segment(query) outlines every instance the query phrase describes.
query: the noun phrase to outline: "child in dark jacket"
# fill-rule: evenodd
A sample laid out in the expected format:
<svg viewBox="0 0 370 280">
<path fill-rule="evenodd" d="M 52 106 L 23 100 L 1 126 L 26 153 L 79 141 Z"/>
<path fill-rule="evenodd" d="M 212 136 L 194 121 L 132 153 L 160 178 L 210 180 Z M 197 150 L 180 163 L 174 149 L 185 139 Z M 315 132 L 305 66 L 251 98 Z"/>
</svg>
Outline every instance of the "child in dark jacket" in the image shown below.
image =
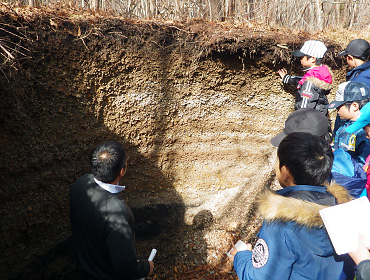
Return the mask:
<svg viewBox="0 0 370 280">
<path fill-rule="evenodd" d="M 293 279 L 297 280 L 310 279 L 339 279 L 343 266 L 343 262 L 335 260 L 334 251 L 319 214 L 320 209 L 340 203 L 348 202 L 351 198 L 343 187 L 334 184 L 327 186 L 323 185 L 330 174 L 333 161 L 333 153 L 331 147 L 323 138 L 307 133 L 294 132 L 286 136 L 278 146 L 278 158 L 276 166 L 276 176 L 282 188 L 276 192 L 266 189 L 261 195 L 258 201 L 259 212 L 264 219 L 262 227 L 258 235 L 258 239 L 253 250 L 238 251 L 234 249 L 229 253 L 234 256 L 234 267 L 240 280 L 265 279 Z"/>
<path fill-rule="evenodd" d="M 327 107 L 328 101 L 327 96 L 332 88 L 333 76 L 331 71 L 328 66 L 322 64 L 322 60 L 327 49 L 323 42 L 314 40 L 310 40 L 305 42 L 301 49 L 293 52 L 292 55 L 300 58 L 301 65 L 306 73 L 304 76 L 294 76 L 288 75 L 286 69 L 281 69 L 277 71 L 281 77 L 284 84 L 288 84 L 297 85 L 296 99 L 295 104 L 295 110 L 303 108 L 312 108 L 318 110 L 326 115 L 328 114 Z"/>
</svg>

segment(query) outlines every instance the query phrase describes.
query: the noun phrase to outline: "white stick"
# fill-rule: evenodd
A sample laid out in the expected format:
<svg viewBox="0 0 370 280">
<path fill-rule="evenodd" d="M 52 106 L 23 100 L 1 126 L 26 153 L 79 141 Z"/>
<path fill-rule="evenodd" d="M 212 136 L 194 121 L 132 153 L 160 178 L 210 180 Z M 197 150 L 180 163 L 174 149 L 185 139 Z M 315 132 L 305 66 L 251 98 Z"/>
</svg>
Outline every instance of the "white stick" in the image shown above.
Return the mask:
<svg viewBox="0 0 370 280">
<path fill-rule="evenodd" d="M 152 249 L 152 250 L 148 259 L 149 261 L 153 261 L 154 258 L 157 252 L 157 250 L 156 249 Z"/>
<path fill-rule="evenodd" d="M 157 250 L 156 249 L 152 249 L 152 250 L 148 259 L 149 261 L 153 261 L 154 258 L 157 252 Z M 145 276 L 144 278 L 140 278 L 140 280 L 145 280 Z"/>
</svg>

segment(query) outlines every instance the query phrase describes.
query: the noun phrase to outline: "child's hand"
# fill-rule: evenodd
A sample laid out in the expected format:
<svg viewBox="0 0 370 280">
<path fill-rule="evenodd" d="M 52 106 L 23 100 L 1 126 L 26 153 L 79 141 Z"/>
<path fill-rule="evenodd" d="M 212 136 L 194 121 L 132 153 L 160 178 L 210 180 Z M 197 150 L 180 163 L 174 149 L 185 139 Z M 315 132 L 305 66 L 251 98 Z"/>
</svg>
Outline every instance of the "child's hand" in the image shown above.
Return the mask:
<svg viewBox="0 0 370 280">
<path fill-rule="evenodd" d="M 233 261 L 234 260 L 234 256 L 239 252 L 236 248 L 233 242 L 231 242 L 232 244 L 233 250 L 230 251 L 230 255 L 232 255 L 232 257 L 229 257 L 229 260 Z M 247 249 L 246 250 L 252 251 L 252 245 L 248 243 L 247 245 Z"/>
<path fill-rule="evenodd" d="M 233 261 L 234 257 L 235 256 L 237 252 L 239 252 L 236 248 L 233 242 L 231 242 L 233 250 L 230 251 L 230 255 L 232 255 L 232 257 L 229 257 L 229 260 Z"/>
<path fill-rule="evenodd" d="M 370 260 L 370 255 L 369 248 L 366 247 L 364 237 L 361 235 L 360 234 L 358 241 L 358 247 L 356 251 L 352 252 L 348 253 L 357 265 L 362 261 L 365 260 Z"/>
<path fill-rule="evenodd" d="M 286 74 L 287 74 L 287 71 L 284 67 L 283 69 L 279 69 L 278 72 L 278 73 L 282 79 L 283 79 Z"/>
</svg>

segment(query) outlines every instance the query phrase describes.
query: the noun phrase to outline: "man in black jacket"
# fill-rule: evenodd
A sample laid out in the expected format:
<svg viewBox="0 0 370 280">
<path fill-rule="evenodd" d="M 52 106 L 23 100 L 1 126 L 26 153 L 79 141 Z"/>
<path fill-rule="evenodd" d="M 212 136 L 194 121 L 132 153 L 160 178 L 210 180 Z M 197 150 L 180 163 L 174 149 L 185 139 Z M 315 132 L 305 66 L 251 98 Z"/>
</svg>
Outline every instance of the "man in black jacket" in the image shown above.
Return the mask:
<svg viewBox="0 0 370 280">
<path fill-rule="evenodd" d="M 127 157 L 121 144 L 113 141 L 107 141 L 97 146 L 94 150 L 91 157 L 91 168 L 92 174 L 86 174 L 79 178 L 72 186 L 70 193 L 70 214 L 72 230 L 72 237 L 77 255 L 85 279 L 102 279 L 117 280 L 142 278 L 151 274 L 154 267 L 153 262 L 138 258 L 135 244 L 134 223 L 132 212 L 122 197 L 122 192 L 125 187 L 118 185 L 119 180 L 125 175 L 127 167 Z"/>
</svg>

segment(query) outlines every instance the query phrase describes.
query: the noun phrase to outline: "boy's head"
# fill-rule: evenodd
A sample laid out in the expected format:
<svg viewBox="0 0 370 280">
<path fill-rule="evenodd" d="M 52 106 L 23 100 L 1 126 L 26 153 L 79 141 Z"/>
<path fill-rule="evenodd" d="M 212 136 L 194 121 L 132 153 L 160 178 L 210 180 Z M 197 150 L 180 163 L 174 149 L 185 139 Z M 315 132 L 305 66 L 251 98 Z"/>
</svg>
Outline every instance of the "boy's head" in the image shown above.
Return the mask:
<svg viewBox="0 0 370 280">
<path fill-rule="evenodd" d="M 278 147 L 281 141 L 288 135 L 294 132 L 303 132 L 312 134 L 321 137 L 325 139 L 329 142 L 331 142 L 331 135 L 329 131 L 330 125 L 328 118 L 322 113 L 317 110 L 313 109 L 300 109 L 290 114 L 285 122 L 285 125 L 283 131 L 275 136 L 270 141 L 273 146 Z"/>
<path fill-rule="evenodd" d="M 370 45 L 366 40 L 362 39 L 357 39 L 350 41 L 345 50 L 340 53 L 339 53 L 338 57 L 346 56 L 347 63 L 351 68 L 355 68 L 356 67 L 355 63 L 355 59 L 358 59 L 362 61 L 366 61 L 370 54 Z"/>
<path fill-rule="evenodd" d="M 370 103 L 367 103 L 360 111 L 360 115 L 356 121 L 352 124 L 346 128 L 346 132 L 351 133 L 353 133 L 363 128 L 366 134 L 366 136 L 369 140 L 370 138 Z"/>
<path fill-rule="evenodd" d="M 339 115 L 341 119 L 353 120 L 357 119 L 360 113 L 360 109 L 369 101 L 370 95 L 370 88 L 365 84 L 361 82 L 347 81 L 339 85 L 336 93 L 335 100 L 328 105 L 328 109 L 337 109 Z"/>
<path fill-rule="evenodd" d="M 293 52 L 292 55 L 296 57 L 299 57 L 301 62 L 302 67 L 312 67 L 316 65 L 320 65 L 321 63 L 325 53 L 326 53 L 327 49 L 324 43 L 320 41 L 314 40 L 308 40 L 310 41 L 306 41 L 300 49 Z"/>
<path fill-rule="evenodd" d="M 322 186 L 330 175 L 334 157 L 332 149 L 327 141 L 322 138 L 308 133 L 296 132 L 290 134 L 283 139 L 279 145 L 277 153 L 278 155 L 278 161 L 276 167 L 277 178 L 282 187 L 288 187 L 292 183 L 295 185 L 311 185 Z"/>
</svg>

